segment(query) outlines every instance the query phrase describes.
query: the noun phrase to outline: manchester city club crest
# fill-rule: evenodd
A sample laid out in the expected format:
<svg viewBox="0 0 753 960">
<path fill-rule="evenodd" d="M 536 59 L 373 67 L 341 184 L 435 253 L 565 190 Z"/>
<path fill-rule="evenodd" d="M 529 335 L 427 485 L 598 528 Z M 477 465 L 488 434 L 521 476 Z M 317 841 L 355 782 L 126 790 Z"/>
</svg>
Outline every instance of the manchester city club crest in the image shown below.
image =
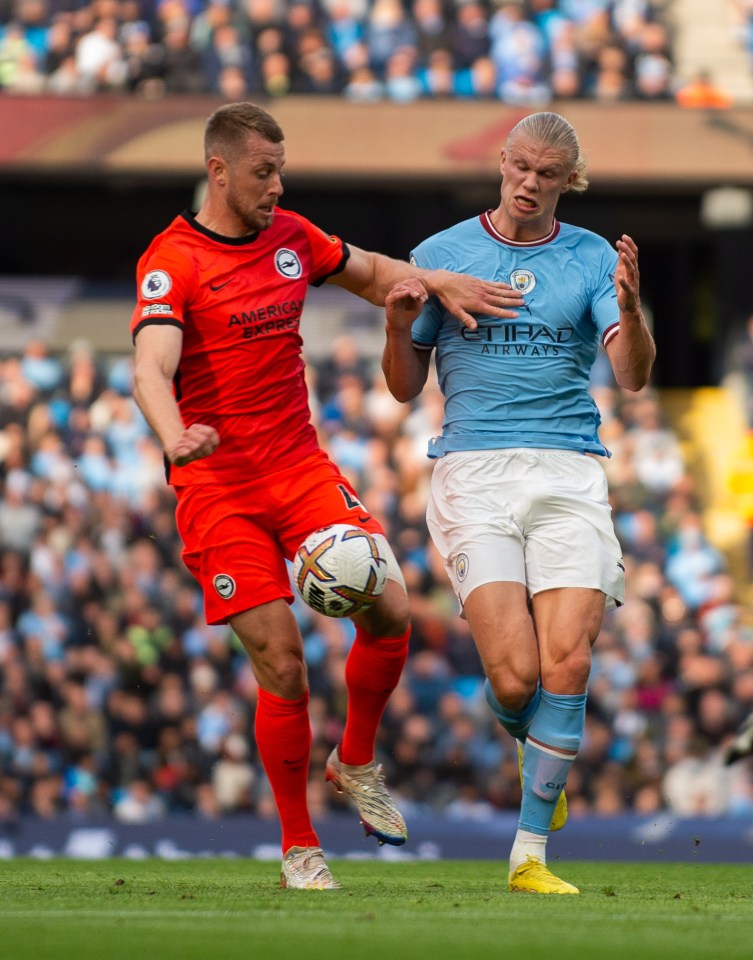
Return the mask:
<svg viewBox="0 0 753 960">
<path fill-rule="evenodd" d="M 458 581 L 462 582 L 466 578 L 469 568 L 469 561 L 467 555 L 462 553 L 456 557 L 455 564 L 455 571 Z"/>
<path fill-rule="evenodd" d="M 530 270 L 524 269 L 515 269 L 510 275 L 509 283 L 517 291 L 522 294 L 527 294 L 531 292 L 536 285 L 536 279 L 534 275 Z"/>
</svg>

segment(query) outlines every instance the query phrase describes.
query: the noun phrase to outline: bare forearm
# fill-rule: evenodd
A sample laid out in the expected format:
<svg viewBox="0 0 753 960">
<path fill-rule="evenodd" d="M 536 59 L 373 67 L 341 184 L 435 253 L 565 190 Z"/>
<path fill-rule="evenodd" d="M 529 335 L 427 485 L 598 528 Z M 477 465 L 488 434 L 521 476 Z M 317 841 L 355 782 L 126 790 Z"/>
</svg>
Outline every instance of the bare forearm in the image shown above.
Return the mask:
<svg viewBox="0 0 753 960">
<path fill-rule="evenodd" d="M 410 329 L 401 330 L 393 329 L 388 325 L 386 329 L 386 339 L 382 359 L 382 367 L 388 387 L 393 396 L 401 402 L 409 401 L 420 393 L 427 379 L 428 361 L 412 344 Z"/>
<path fill-rule="evenodd" d="M 410 263 L 350 246 L 350 256 L 344 269 L 328 280 L 377 305 L 383 305 L 390 290 L 400 283 L 412 279 L 419 279 L 430 296 L 436 296 L 450 313 L 472 330 L 477 326 L 476 314 L 511 319 L 517 316 L 517 310 L 523 303 L 522 297 L 507 284 L 500 281 L 490 281 L 445 270 L 428 270 Z"/>
<path fill-rule="evenodd" d="M 610 342 L 608 354 L 616 380 L 619 386 L 632 391 L 638 391 L 648 384 L 656 354 L 655 344 L 642 314 L 639 310 L 637 313 L 621 312 L 619 334 Z"/>
<path fill-rule="evenodd" d="M 172 449 L 178 441 L 185 428 L 172 389 L 172 385 L 163 375 L 157 364 L 149 365 L 142 363 L 136 365 L 134 371 L 134 399 L 166 452 Z"/>
</svg>

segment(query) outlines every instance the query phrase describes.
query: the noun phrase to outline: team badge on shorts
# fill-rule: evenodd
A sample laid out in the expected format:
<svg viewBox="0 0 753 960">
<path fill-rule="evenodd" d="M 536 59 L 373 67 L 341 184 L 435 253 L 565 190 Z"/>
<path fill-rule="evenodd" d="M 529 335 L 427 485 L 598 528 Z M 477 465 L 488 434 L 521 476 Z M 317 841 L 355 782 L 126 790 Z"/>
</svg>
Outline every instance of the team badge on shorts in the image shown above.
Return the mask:
<svg viewBox="0 0 753 960">
<path fill-rule="evenodd" d="M 536 285 L 536 279 L 534 275 L 530 270 L 524 269 L 515 269 L 510 275 L 510 285 L 518 292 L 522 294 L 530 293 Z"/>
<path fill-rule="evenodd" d="M 296 279 L 300 277 L 302 273 L 302 266 L 298 256 L 295 252 L 287 248 L 280 248 L 274 255 L 275 266 L 278 272 L 284 277 L 290 279 Z"/>
<path fill-rule="evenodd" d="M 457 579 L 461 582 L 466 578 L 469 568 L 469 561 L 467 555 L 462 553 L 456 557 L 455 564 L 455 572 Z"/>
<path fill-rule="evenodd" d="M 218 595 L 225 600 L 229 600 L 234 594 L 236 590 L 236 585 L 234 579 L 228 575 L 224 574 L 220 574 L 214 577 L 213 584 Z"/>
<path fill-rule="evenodd" d="M 152 270 L 144 278 L 141 285 L 141 294 L 145 299 L 154 300 L 164 296 L 171 290 L 172 282 L 170 275 L 166 272 L 162 270 Z"/>
</svg>

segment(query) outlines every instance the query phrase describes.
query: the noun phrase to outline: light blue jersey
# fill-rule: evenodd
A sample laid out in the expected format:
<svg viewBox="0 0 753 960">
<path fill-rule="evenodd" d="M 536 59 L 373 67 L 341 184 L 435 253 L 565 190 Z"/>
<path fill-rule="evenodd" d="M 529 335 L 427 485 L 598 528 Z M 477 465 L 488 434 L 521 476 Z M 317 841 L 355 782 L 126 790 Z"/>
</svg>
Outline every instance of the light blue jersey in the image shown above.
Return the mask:
<svg viewBox="0 0 753 960">
<path fill-rule="evenodd" d="M 442 436 L 430 440 L 429 457 L 436 458 L 452 451 L 520 447 L 567 449 L 609 455 L 598 437 L 599 411 L 589 392 L 589 376 L 601 342 L 605 344 L 618 330 L 619 314 L 614 283 L 618 254 L 605 240 L 590 231 L 556 222 L 549 237 L 532 243 L 514 243 L 497 234 L 488 213 L 460 223 L 422 242 L 412 253 L 411 262 L 428 269 L 446 269 L 491 280 L 508 282 L 525 296 L 516 320 L 478 317 L 478 329 L 471 332 L 431 297 L 412 327 L 412 340 L 418 349 L 435 348 L 438 379 L 446 402 Z"/>
</svg>

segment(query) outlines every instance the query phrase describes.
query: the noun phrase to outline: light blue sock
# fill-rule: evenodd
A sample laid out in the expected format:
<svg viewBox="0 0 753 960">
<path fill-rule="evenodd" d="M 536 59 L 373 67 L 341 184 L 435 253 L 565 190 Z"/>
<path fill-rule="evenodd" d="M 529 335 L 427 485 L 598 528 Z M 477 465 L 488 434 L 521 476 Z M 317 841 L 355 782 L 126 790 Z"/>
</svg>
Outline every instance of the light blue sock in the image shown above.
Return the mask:
<svg viewBox="0 0 753 960">
<path fill-rule="evenodd" d="M 560 695 L 550 693 L 541 688 L 539 705 L 528 732 L 523 755 L 523 794 L 518 828 L 540 835 L 547 835 L 555 807 L 566 781 L 582 739 L 585 723 L 586 694 Z"/>
<path fill-rule="evenodd" d="M 538 686 L 531 700 L 523 710 L 518 712 L 509 710 L 501 705 L 497 699 L 487 678 L 484 685 L 484 691 L 486 700 L 502 727 L 515 738 L 521 741 L 525 741 L 530 726 L 538 708 L 540 699 L 540 687 Z"/>
</svg>

